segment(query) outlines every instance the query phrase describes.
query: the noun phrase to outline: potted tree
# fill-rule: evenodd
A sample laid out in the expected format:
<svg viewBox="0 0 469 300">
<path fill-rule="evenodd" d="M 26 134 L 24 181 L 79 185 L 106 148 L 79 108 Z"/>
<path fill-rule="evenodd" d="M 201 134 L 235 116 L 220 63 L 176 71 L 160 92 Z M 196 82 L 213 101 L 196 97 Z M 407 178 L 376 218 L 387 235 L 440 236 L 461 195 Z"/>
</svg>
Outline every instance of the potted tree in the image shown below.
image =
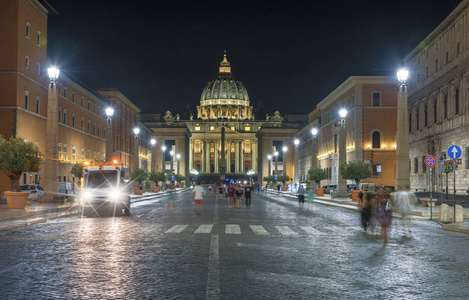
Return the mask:
<svg viewBox="0 0 469 300">
<path fill-rule="evenodd" d="M 135 195 L 143 195 L 143 189 L 140 189 L 140 185 L 141 186 L 143 181 L 147 179 L 148 175 L 148 174 L 145 170 L 140 168 L 135 168 L 131 173 L 131 177 L 132 181 L 137 181 L 139 186 L 134 189 L 135 193 Z"/>
<path fill-rule="evenodd" d="M 282 191 L 287 191 L 287 187 L 285 185 L 286 182 L 289 181 L 290 181 L 290 177 L 288 175 L 284 174 L 278 177 L 278 181 L 282 182 Z"/>
<path fill-rule="evenodd" d="M 324 194 L 324 189 L 320 187 L 320 182 L 323 180 L 328 178 L 328 173 L 324 170 L 320 168 L 310 168 L 308 171 L 308 175 L 309 179 L 315 182 L 317 186 L 316 190 L 315 188 L 316 194 L 318 196 L 323 196 Z"/>
<path fill-rule="evenodd" d="M 158 193 L 159 189 L 158 182 L 162 182 L 166 181 L 166 174 L 162 172 L 153 172 L 152 174 L 151 172 L 149 179 L 152 181 L 154 181 L 156 186 L 152 188 L 152 191 L 156 193 L 157 191 Z"/>
<path fill-rule="evenodd" d="M 271 184 L 271 183 L 274 179 L 274 176 L 270 175 L 271 176 L 267 176 L 263 177 L 263 181 L 266 181 L 267 183 L 267 188 L 269 188 Z"/>
<path fill-rule="evenodd" d="M 71 171 L 69 172 L 76 178 L 78 178 L 79 186 L 80 187 L 82 187 L 82 183 L 81 180 L 83 177 L 83 164 L 81 163 L 75 163 L 72 167 Z M 78 193 L 75 190 L 75 188 L 77 185 L 76 186 L 74 181 L 73 184 L 73 189 L 74 193 Z"/>
<path fill-rule="evenodd" d="M 180 188 L 184 187 L 183 186 L 182 183 L 185 179 L 185 176 L 184 176 L 180 174 L 176 174 L 175 177 L 176 181 L 179 183 L 178 186 Z"/>
<path fill-rule="evenodd" d="M 354 179 L 357 187 L 358 187 L 361 180 L 372 176 L 372 172 L 370 168 L 369 169 L 369 164 L 364 163 L 361 161 L 352 161 L 348 163 L 343 163 L 339 166 L 339 170 L 341 174 L 344 179 Z M 359 200 L 359 196 L 360 190 L 351 190 L 352 200 L 357 201 Z"/>
<path fill-rule="evenodd" d="M 29 142 L 25 142 L 22 138 L 11 138 L 8 140 L 0 136 L 0 171 L 4 172 L 10 181 L 10 191 L 5 191 L 8 208 L 24 209 L 29 195 L 29 192 L 21 192 L 19 185 L 19 181 L 23 173 L 28 172 L 38 172 L 42 160 L 38 147 Z"/>
</svg>

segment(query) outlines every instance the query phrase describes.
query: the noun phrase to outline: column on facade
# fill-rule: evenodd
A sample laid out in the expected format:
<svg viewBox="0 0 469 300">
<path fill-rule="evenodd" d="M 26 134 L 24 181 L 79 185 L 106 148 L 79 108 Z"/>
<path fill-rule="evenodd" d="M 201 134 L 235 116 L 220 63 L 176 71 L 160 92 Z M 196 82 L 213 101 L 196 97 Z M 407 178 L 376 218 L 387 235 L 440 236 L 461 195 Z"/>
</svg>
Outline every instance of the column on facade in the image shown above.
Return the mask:
<svg viewBox="0 0 469 300">
<path fill-rule="evenodd" d="M 244 161 L 245 160 L 244 149 L 243 144 L 244 146 L 245 140 L 244 142 L 243 140 L 239 142 L 240 146 L 240 171 L 242 172 L 246 171 L 244 169 L 245 164 Z"/>
<path fill-rule="evenodd" d="M 201 154 L 202 158 L 201 163 L 201 172 L 205 172 L 205 163 L 206 149 L 205 144 L 206 146 L 206 141 L 203 141 Z"/>
<path fill-rule="evenodd" d="M 219 164 L 218 159 L 219 161 L 218 152 L 218 146 L 219 142 L 220 141 L 216 140 L 214 142 L 214 152 L 215 150 L 214 157 L 215 161 L 214 162 L 214 171 L 215 173 L 219 173 Z"/>
<path fill-rule="evenodd" d="M 251 159 L 251 167 L 255 172 L 259 171 L 257 169 L 257 141 L 255 140 L 250 141 L 252 142 Z"/>
<path fill-rule="evenodd" d="M 193 148 L 193 140 L 190 140 L 189 143 L 189 172 L 193 170 L 194 169 Z"/>
<path fill-rule="evenodd" d="M 206 157 L 206 172 L 209 173 L 210 173 L 210 145 L 211 141 L 207 141 L 206 144 L 206 155 L 205 153 Z"/>
<path fill-rule="evenodd" d="M 237 139 L 235 142 L 235 173 L 239 173 L 240 171 L 239 167 L 240 155 L 240 147 L 239 142 Z"/>
<path fill-rule="evenodd" d="M 231 140 L 227 140 L 227 153 L 226 162 L 227 166 L 226 169 L 226 173 L 231 173 Z"/>
</svg>

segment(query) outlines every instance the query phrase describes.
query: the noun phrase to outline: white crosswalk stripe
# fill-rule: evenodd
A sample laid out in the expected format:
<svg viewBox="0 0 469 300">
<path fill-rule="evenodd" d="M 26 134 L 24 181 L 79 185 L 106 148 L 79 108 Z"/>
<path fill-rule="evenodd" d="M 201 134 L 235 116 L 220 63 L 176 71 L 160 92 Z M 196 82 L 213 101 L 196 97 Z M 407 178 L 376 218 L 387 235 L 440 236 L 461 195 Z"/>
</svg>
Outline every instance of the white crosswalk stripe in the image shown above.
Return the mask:
<svg viewBox="0 0 469 300">
<path fill-rule="evenodd" d="M 299 234 L 292 230 L 287 226 L 275 226 L 275 228 L 283 235 L 296 236 Z"/>
<path fill-rule="evenodd" d="M 251 229 L 254 233 L 254 234 L 259 235 L 270 235 L 269 232 L 266 231 L 263 226 L 259 225 L 249 225 Z"/>
<path fill-rule="evenodd" d="M 228 234 L 241 234 L 240 226 L 239 225 L 231 224 L 227 224 L 226 227 L 225 233 Z"/>
<path fill-rule="evenodd" d="M 183 231 L 187 226 L 188 228 L 188 225 L 176 225 L 174 226 L 165 232 L 168 233 L 179 233 Z"/>
<path fill-rule="evenodd" d="M 322 232 L 315 228 L 311 227 L 300 226 L 302 227 L 299 227 L 307 233 L 313 235 L 327 235 L 326 233 Z"/>
<path fill-rule="evenodd" d="M 196 231 L 193 233 L 203 233 L 207 234 L 211 233 L 212 227 L 213 229 L 213 224 L 202 224 L 204 225 L 200 225 Z"/>
</svg>

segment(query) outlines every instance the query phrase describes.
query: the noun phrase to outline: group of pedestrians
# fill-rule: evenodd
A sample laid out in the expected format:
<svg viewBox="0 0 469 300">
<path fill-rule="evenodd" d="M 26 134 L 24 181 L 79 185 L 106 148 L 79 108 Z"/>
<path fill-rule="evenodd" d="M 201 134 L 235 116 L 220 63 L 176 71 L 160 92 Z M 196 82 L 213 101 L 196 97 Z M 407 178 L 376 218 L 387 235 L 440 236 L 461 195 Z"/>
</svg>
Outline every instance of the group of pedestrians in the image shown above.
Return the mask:
<svg viewBox="0 0 469 300">
<path fill-rule="evenodd" d="M 381 229 L 381 233 L 385 244 L 388 242 L 387 235 L 391 225 L 392 219 L 392 212 L 393 200 L 391 196 L 391 190 L 388 188 L 380 188 L 377 194 L 369 190 L 366 186 L 365 189 L 359 193 L 359 206 L 361 213 L 361 224 L 364 232 L 370 229 L 370 233 L 375 234 L 376 226 L 379 225 Z"/>
<path fill-rule="evenodd" d="M 246 206 L 246 208 L 250 208 L 251 202 L 251 200 L 252 188 L 248 182 L 243 191 L 240 184 L 237 184 L 235 188 L 232 182 L 230 185 L 227 189 L 228 207 L 231 208 L 241 208 L 241 204 L 242 198 L 244 195 Z"/>
</svg>

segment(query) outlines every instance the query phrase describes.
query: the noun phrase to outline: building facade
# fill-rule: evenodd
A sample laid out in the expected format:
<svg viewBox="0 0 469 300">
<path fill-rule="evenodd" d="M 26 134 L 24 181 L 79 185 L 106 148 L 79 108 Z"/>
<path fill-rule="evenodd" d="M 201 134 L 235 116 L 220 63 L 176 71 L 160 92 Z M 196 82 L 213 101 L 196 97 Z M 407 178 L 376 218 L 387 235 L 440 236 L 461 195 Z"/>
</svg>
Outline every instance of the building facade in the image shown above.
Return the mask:
<svg viewBox="0 0 469 300">
<path fill-rule="evenodd" d="M 447 178 L 452 183 L 456 175 L 456 194 L 466 194 L 469 187 L 469 76 L 469 1 L 464 0 L 410 53 L 406 56 L 404 60 L 410 71 L 410 77 L 408 81 L 408 94 L 410 161 L 410 181 L 412 191 L 444 191 L 448 189 L 446 184 Z M 434 175 L 433 186 L 430 186 L 429 175 L 429 170 L 424 163 L 425 156 L 430 155 L 449 157 L 447 152 L 450 145 L 458 145 L 462 150 L 461 157 L 462 163 L 455 172 L 446 173 L 439 167 L 433 169 Z M 453 192 L 453 187 L 450 183 L 449 191 Z"/>
</svg>

